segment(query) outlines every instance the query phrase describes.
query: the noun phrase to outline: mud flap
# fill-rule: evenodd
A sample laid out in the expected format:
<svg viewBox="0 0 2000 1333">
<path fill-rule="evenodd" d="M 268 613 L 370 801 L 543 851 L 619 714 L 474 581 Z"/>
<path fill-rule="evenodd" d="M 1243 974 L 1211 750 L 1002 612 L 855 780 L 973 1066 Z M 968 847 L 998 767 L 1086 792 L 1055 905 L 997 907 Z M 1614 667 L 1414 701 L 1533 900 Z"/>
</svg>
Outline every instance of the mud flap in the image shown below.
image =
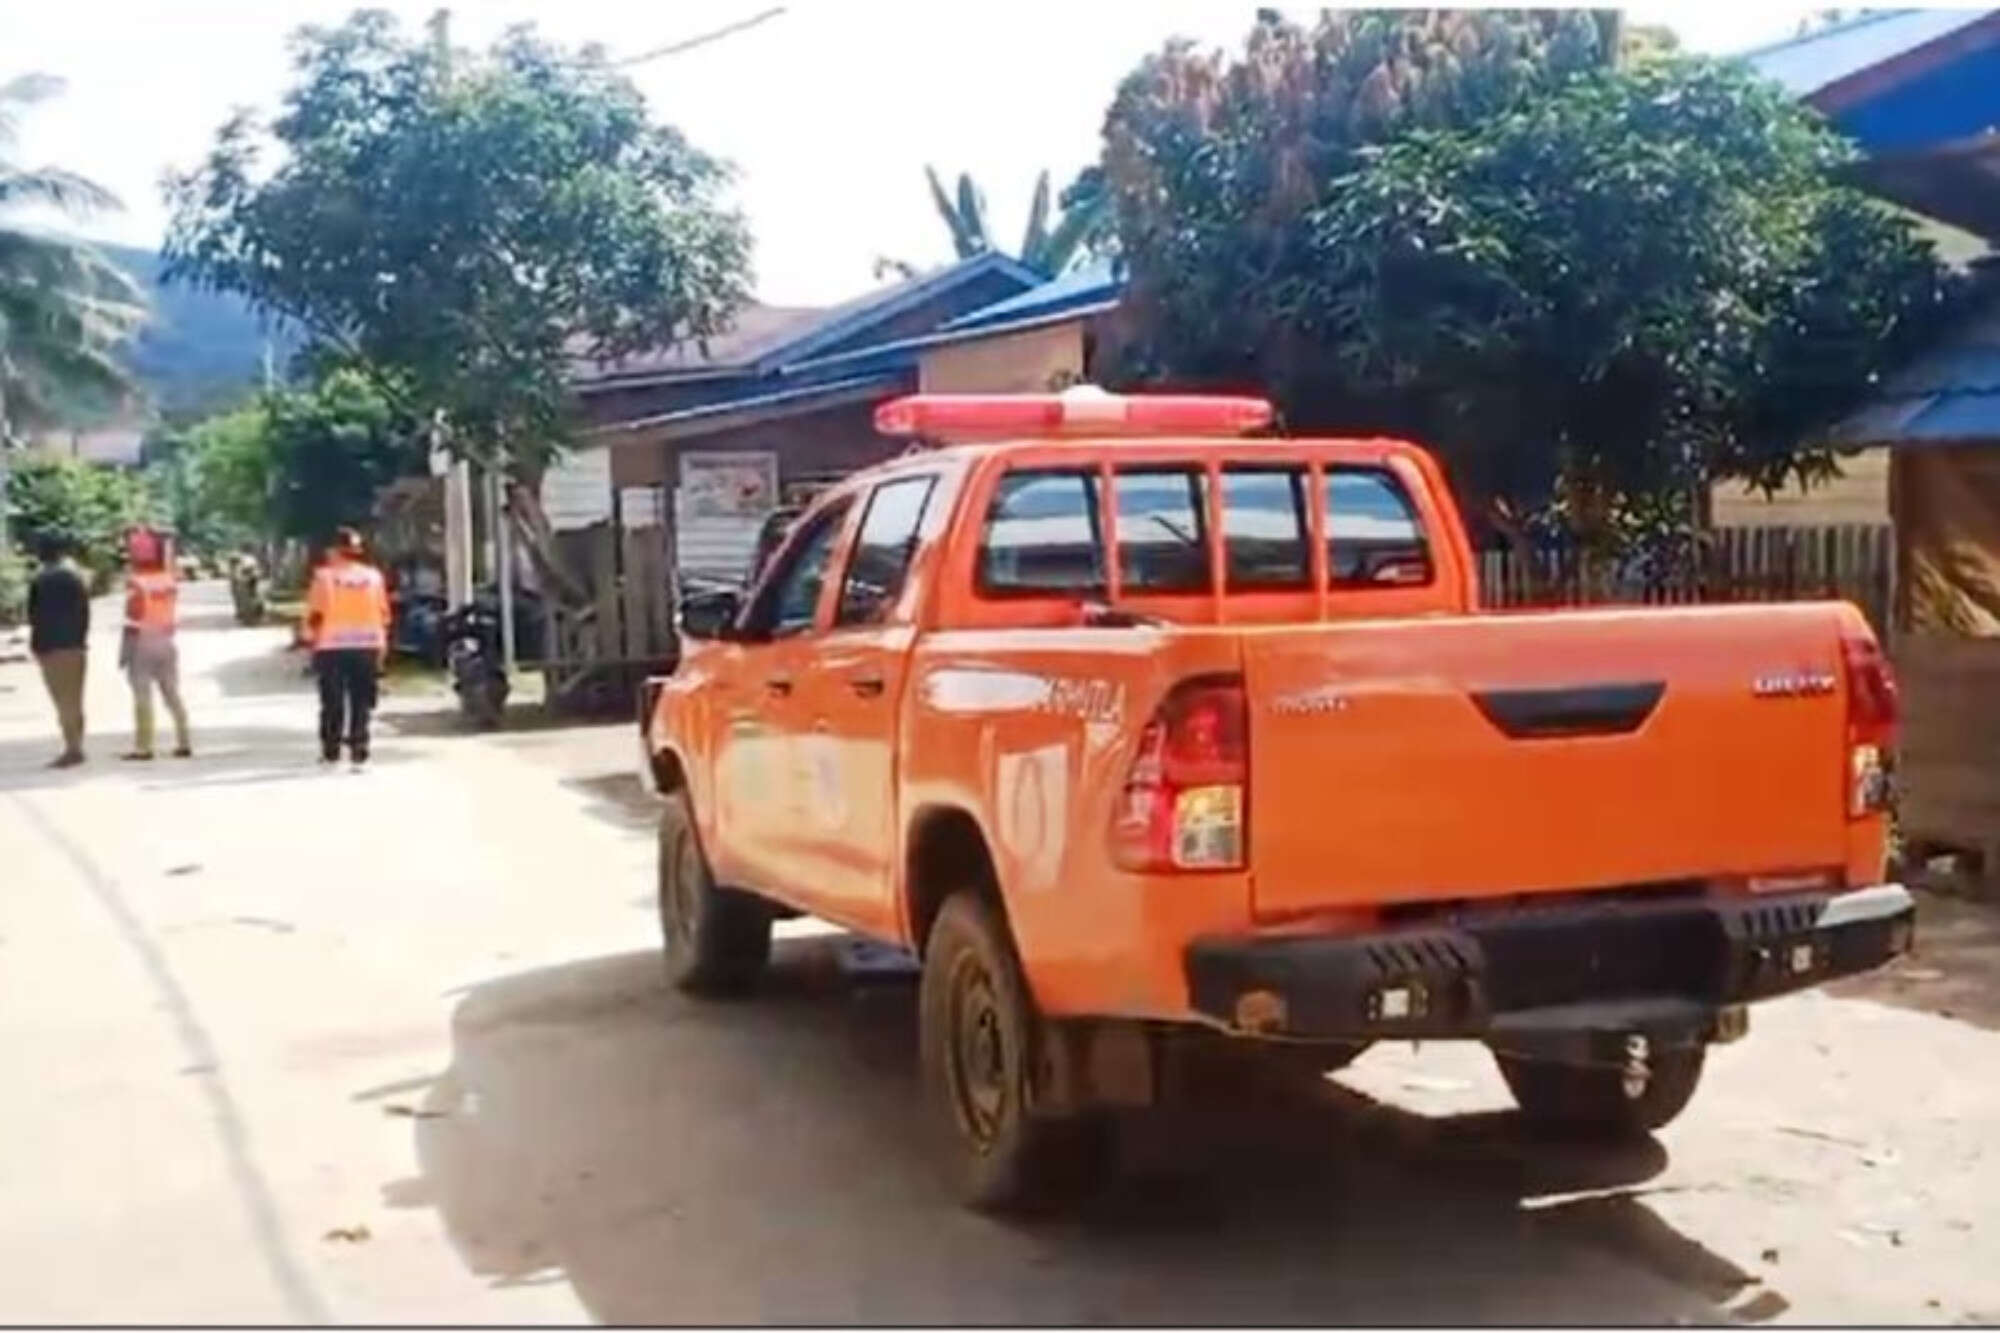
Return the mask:
<svg viewBox="0 0 2000 1333">
<path fill-rule="evenodd" d="M 1040 1035 L 1031 1111 L 1040 1115 L 1063 1116 L 1091 1109 L 1148 1107 L 1158 1099 L 1160 1051 L 1152 1033 L 1141 1023 L 1112 1020 L 1061 1020 L 1044 1022 Z"/>
</svg>

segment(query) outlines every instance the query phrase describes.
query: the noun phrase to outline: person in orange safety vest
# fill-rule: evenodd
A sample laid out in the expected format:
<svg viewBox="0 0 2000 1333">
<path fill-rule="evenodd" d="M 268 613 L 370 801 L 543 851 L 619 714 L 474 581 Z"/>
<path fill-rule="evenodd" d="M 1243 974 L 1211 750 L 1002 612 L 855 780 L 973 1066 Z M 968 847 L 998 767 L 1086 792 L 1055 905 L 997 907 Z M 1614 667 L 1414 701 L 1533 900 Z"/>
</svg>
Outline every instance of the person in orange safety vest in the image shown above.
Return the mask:
<svg viewBox="0 0 2000 1333">
<path fill-rule="evenodd" d="M 391 608 L 382 573 L 364 560 L 362 540 L 353 528 L 340 528 L 328 558 L 313 574 L 307 605 L 306 636 L 318 680 L 321 762 L 336 763 L 343 742 L 355 769 L 367 764 L 370 747 L 369 718 L 377 701 L 378 679 L 386 658 Z"/>
<path fill-rule="evenodd" d="M 151 761 L 155 756 L 153 694 L 156 687 L 173 720 L 176 742 L 175 757 L 192 757 L 188 718 L 179 687 L 178 656 L 175 635 L 177 612 L 177 582 L 167 556 L 166 541 L 157 533 L 141 528 L 129 540 L 130 566 L 119 665 L 126 671 L 134 702 L 135 740 L 133 749 L 122 757 L 134 761 Z"/>
</svg>

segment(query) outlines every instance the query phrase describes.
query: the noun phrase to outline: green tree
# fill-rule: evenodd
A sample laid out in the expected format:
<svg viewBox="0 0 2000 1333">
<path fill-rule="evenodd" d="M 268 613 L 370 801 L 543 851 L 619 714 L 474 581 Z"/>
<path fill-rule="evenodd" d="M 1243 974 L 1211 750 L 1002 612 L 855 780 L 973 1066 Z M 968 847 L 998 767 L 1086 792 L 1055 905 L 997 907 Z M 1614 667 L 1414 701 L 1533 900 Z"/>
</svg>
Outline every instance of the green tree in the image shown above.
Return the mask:
<svg viewBox="0 0 2000 1333">
<path fill-rule="evenodd" d="M 309 390 L 267 394 L 259 408 L 265 414 L 266 456 L 260 460 L 247 422 L 241 431 L 224 431 L 215 443 L 218 487 L 246 503 L 261 468 L 267 468 L 268 516 L 275 536 L 300 538 L 316 546 L 326 543 L 339 526 L 369 527 L 378 490 L 401 477 L 422 473 L 428 452 L 415 422 L 374 379 L 351 370 L 338 370 Z"/>
<path fill-rule="evenodd" d="M 1935 324 L 1949 292 L 1942 268 L 1904 220 L 1832 179 L 1849 150 L 1781 90 L 1732 67 L 1657 54 L 1613 68 L 1620 35 L 1578 15 L 1328 14 L 1313 33 L 1266 20 L 1235 64 L 1172 48 L 1129 79 L 1107 125 L 1106 163 L 1142 335 L 1126 375 L 1266 386 L 1293 427 L 1410 435 L 1437 447 L 1478 509 L 1517 541 L 1532 524 L 1557 524 L 1603 548 L 1684 533 L 1708 479 L 1736 475 L 1766 486 L 1830 474 L 1835 456 L 1810 431 L 1851 403 Z M 1508 57 L 1525 40 L 1535 59 Z"/>
<path fill-rule="evenodd" d="M 593 48 L 564 53 L 520 27 L 479 57 L 407 37 L 387 14 L 361 11 L 336 29 L 303 28 L 295 39 L 296 82 L 268 131 L 246 115 L 224 125 L 205 164 L 168 185 L 174 216 L 166 249 L 168 278 L 233 293 L 305 330 L 315 364 L 364 373 L 413 420 L 443 420 L 451 448 L 483 459 L 505 455 L 531 474 L 573 427 L 566 379 L 576 356 L 612 357 L 717 335 L 748 296 L 748 234 L 740 217 L 717 202 L 727 170 L 675 131 L 649 122 L 641 94 Z M 258 169 L 271 143 L 281 150 L 269 172 Z"/>
<path fill-rule="evenodd" d="M 1051 227 L 1051 179 L 1046 169 L 1038 174 L 1031 200 L 1027 224 L 1016 258 L 1029 267 L 1048 276 L 1060 275 L 1088 250 L 1090 240 L 1103 241 L 1108 208 L 1101 187 L 1093 188 L 1095 168 L 1089 168 L 1063 192 L 1056 221 Z M 948 192 L 934 168 L 925 168 L 934 207 L 950 233 L 955 253 L 962 259 L 996 249 L 988 231 L 985 196 L 969 173 L 960 173 L 954 192 Z M 910 267 L 885 260 L 879 266 L 906 269 Z"/>
<path fill-rule="evenodd" d="M 81 561 L 103 579 L 120 566 L 123 557 L 121 540 L 132 525 L 153 518 L 149 495 L 136 473 L 72 458 L 37 454 L 14 460 L 6 479 L 11 534 L 30 550 L 49 537 L 59 537 L 77 550 Z"/>
<path fill-rule="evenodd" d="M 162 432 L 147 444 L 146 477 L 157 502 L 187 549 L 218 550 L 280 535 L 272 508 L 273 478 L 271 411 L 261 400 Z"/>
<path fill-rule="evenodd" d="M 145 318 L 144 297 L 132 280 L 88 245 L 0 221 L 0 445 L 24 428 L 72 419 L 122 399 L 132 387 L 116 353 Z M 51 208 L 75 218 L 119 207 L 109 192 L 78 174 L 56 167 L 28 168 L 10 159 L 19 112 L 61 92 L 62 80 L 33 73 L 0 85 L 0 219 L 22 208 Z"/>
<path fill-rule="evenodd" d="M 308 387 L 271 391 L 240 407 L 160 435 L 149 445 L 146 471 L 156 506 L 170 517 L 185 546 L 210 549 L 268 539 L 298 539 L 322 545 L 339 526 L 369 527 L 379 489 L 395 480 L 423 472 L 428 452 L 414 421 L 378 386 L 376 378 L 343 368 Z"/>
</svg>

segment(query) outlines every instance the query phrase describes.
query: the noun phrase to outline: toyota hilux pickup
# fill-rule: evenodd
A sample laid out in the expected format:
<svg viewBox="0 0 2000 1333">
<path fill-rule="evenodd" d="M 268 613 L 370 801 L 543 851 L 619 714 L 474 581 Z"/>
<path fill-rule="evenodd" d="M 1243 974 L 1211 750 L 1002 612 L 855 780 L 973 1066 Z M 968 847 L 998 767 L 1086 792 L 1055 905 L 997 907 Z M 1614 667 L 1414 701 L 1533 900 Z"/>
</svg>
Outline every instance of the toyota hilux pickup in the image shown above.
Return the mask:
<svg viewBox="0 0 2000 1333">
<path fill-rule="evenodd" d="M 1875 967 L 1912 947 L 1914 900 L 1883 876 L 1895 683 L 1865 619 L 1846 603 L 1482 611 L 1472 548 L 1438 463 L 1400 440 L 1274 438 L 1261 399 L 1073 392 L 1048 396 L 911 396 L 882 405 L 877 428 L 930 445 L 846 480 L 801 514 L 755 586 L 684 610 L 685 653 L 672 676 L 650 683 L 642 718 L 644 775 L 662 799 L 658 895 L 670 979 L 694 993 L 739 993 L 769 961 L 774 918 L 808 914 L 917 956 L 921 1065 L 947 1162 L 975 1207 L 1020 1206 L 1076 1174 L 1113 1112 L 1170 1096 L 1176 1050 L 1197 1041 L 1323 1074 L 1383 1038 L 1484 1041 L 1525 1116 L 1585 1133 L 1648 1133 L 1682 1111 L 1712 1043 L 1744 1035 L 1746 1005 Z"/>
</svg>

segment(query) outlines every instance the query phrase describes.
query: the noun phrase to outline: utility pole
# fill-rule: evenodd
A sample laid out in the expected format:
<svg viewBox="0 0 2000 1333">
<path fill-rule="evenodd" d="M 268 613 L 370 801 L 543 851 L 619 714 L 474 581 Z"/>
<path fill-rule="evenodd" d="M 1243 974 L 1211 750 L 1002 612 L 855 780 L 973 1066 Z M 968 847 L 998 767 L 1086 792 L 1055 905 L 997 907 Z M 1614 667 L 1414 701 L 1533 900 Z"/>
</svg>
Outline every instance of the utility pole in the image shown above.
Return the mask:
<svg viewBox="0 0 2000 1333">
<path fill-rule="evenodd" d="M 444 473 L 444 513 L 447 598 L 454 609 L 472 602 L 474 589 L 473 504 L 470 464 L 462 458 L 452 457 Z M 437 9 L 427 23 L 440 79 L 448 85 L 452 74 L 449 8 Z M 431 445 L 434 452 L 448 448 L 449 424 L 440 413 L 433 416 Z"/>
</svg>

